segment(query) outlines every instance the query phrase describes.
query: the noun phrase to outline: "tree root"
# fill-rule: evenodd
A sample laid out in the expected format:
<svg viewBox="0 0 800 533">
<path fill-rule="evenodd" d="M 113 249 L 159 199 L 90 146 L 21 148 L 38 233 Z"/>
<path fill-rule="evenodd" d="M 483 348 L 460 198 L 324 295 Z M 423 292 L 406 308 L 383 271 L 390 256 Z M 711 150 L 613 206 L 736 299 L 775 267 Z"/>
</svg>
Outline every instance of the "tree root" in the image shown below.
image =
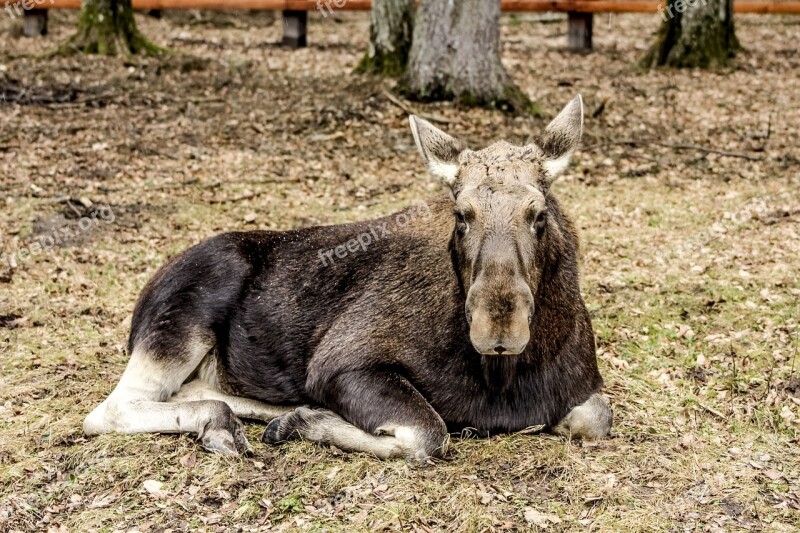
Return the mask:
<svg viewBox="0 0 800 533">
<path fill-rule="evenodd" d="M 78 53 L 113 56 L 118 55 L 159 55 L 168 53 L 168 50 L 155 45 L 142 35 L 136 27 L 130 0 L 119 0 L 119 2 L 109 2 L 105 0 L 85 1 L 78 19 L 78 32 L 57 49 L 56 55 L 70 55 Z"/>
</svg>

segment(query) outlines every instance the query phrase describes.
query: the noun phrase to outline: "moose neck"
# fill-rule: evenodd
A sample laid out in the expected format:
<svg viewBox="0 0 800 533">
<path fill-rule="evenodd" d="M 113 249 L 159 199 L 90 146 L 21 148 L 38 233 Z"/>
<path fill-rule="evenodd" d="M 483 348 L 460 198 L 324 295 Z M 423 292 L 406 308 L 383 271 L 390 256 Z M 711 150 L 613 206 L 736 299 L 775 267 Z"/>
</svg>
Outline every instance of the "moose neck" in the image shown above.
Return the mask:
<svg viewBox="0 0 800 533">
<path fill-rule="evenodd" d="M 525 357 L 527 350 L 523 354 L 507 356 L 503 356 L 481 355 L 481 365 L 483 372 L 484 381 L 489 387 L 497 392 L 501 392 L 509 388 L 513 383 L 517 376 L 517 366 Z"/>
</svg>

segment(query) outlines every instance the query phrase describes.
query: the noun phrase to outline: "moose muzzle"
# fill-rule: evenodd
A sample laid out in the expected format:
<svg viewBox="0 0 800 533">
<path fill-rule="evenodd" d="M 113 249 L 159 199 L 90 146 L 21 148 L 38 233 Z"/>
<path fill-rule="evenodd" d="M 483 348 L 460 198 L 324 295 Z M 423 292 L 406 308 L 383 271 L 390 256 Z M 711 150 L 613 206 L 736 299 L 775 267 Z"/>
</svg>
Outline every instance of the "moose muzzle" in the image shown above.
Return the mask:
<svg viewBox="0 0 800 533">
<path fill-rule="evenodd" d="M 522 353 L 530 339 L 530 324 L 534 306 L 534 301 L 530 288 L 523 278 L 516 274 L 502 276 L 497 268 L 485 268 L 472 285 L 468 293 L 466 305 L 466 313 L 470 328 L 470 339 L 476 351 L 484 355 L 507 356 Z"/>
</svg>

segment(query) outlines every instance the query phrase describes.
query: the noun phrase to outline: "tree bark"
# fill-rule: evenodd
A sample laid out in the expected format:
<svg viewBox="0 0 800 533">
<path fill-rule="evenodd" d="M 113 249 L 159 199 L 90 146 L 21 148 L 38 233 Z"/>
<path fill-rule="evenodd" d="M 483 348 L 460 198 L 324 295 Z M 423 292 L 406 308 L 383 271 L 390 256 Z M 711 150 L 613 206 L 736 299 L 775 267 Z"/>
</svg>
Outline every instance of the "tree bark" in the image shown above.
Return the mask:
<svg viewBox="0 0 800 533">
<path fill-rule="evenodd" d="M 415 4 L 414 0 L 373 0 L 371 12 L 370 42 L 369 49 L 356 68 L 356 72 L 369 73 L 394 77 L 400 77 L 405 71 L 412 40 Z"/>
<path fill-rule="evenodd" d="M 735 35 L 733 17 L 733 0 L 669 0 L 666 8 L 659 6 L 663 21 L 655 42 L 642 60 L 642 66 L 649 68 L 658 66 L 711 68 L 728 66 L 740 46 Z"/>
<path fill-rule="evenodd" d="M 81 11 L 79 15 L 77 33 L 66 43 L 60 48 L 63 53 L 78 52 L 103 55 L 152 54 L 162 53 L 164 50 L 149 42 L 137 29 L 130 0 L 83 0 Z"/>
<path fill-rule="evenodd" d="M 401 90 L 407 97 L 424 101 L 456 99 L 461 104 L 497 108 L 509 111 L 538 113 L 538 109 L 512 81 L 501 63 L 499 31 L 500 2 L 490 0 L 422 0 L 417 14 L 407 72 L 401 83 Z"/>
</svg>

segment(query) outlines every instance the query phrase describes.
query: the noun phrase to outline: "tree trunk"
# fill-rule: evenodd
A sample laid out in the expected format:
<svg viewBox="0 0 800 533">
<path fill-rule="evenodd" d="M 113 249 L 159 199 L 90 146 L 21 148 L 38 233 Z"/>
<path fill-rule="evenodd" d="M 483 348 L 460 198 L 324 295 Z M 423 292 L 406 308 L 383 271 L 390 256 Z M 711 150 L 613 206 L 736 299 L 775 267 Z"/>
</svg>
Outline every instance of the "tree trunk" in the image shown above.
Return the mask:
<svg viewBox="0 0 800 533">
<path fill-rule="evenodd" d="M 369 49 L 356 68 L 356 72 L 370 73 L 394 77 L 400 77 L 405 71 L 412 38 L 415 4 L 414 0 L 373 0 L 371 15 L 370 42 Z"/>
<path fill-rule="evenodd" d="M 107 55 L 122 55 L 143 53 L 148 54 L 157 54 L 165 51 L 152 44 L 137 30 L 132 9 L 131 0 L 83 0 L 82 7 L 78 20 L 78 31 L 70 40 L 61 47 L 61 51 L 67 53 L 76 51 L 84 53 Z"/>
<path fill-rule="evenodd" d="M 664 21 L 659 31 L 656 41 L 642 60 L 642 65 L 647 68 L 659 66 L 712 68 L 727 66 L 740 47 L 734 31 L 733 12 L 733 0 L 670 0 L 665 8 L 660 5 L 660 13 Z"/>
<path fill-rule="evenodd" d="M 425 101 L 454 99 L 466 105 L 485 106 L 510 111 L 538 113 L 538 109 L 522 91 L 513 83 L 503 67 L 500 56 L 499 22 L 500 2 L 490 0 L 422 0 L 417 15 L 407 72 L 401 84 L 401 91 L 408 97 Z"/>
</svg>

